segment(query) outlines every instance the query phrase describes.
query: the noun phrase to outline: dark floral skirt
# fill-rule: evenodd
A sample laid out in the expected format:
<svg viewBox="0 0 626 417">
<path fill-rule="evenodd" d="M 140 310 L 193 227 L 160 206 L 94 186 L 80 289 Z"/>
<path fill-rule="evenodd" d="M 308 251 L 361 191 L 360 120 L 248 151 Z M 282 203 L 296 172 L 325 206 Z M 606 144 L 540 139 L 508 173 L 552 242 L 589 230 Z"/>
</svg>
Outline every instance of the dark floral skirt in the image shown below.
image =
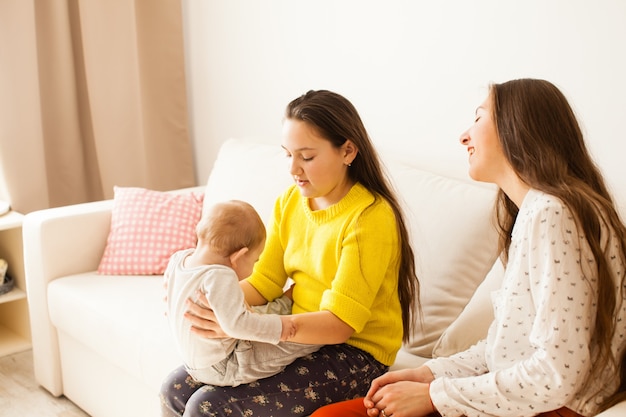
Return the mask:
<svg viewBox="0 0 626 417">
<path fill-rule="evenodd" d="M 319 351 L 297 359 L 283 371 L 274 376 L 262 379 L 256 382 L 235 387 L 218 387 L 199 383 L 189 376 L 183 367 L 176 369 L 168 376 L 161 389 L 161 398 L 164 417 L 182 416 L 189 417 L 281 417 L 306 416 L 323 405 L 365 395 L 372 380 L 386 372 L 388 368 L 377 361 L 368 353 L 346 344 L 324 346 Z"/>
</svg>

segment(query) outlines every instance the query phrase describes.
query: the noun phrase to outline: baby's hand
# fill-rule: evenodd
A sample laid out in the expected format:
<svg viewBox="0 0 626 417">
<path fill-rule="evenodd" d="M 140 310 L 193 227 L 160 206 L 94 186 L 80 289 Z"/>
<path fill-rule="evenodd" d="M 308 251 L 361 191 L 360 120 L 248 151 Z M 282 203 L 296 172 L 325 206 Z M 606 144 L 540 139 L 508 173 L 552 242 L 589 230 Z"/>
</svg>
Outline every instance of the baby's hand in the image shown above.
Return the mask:
<svg viewBox="0 0 626 417">
<path fill-rule="evenodd" d="M 282 330 L 281 334 L 280 341 L 286 341 L 291 339 L 295 337 L 297 330 L 296 325 L 292 319 L 292 317 L 288 315 L 280 316 L 281 321 L 282 325 Z"/>
<path fill-rule="evenodd" d="M 165 276 L 163 282 L 163 286 L 164 292 L 163 301 L 167 304 L 168 302 L 168 288 L 169 280 L 167 276 Z M 167 309 L 167 305 L 163 315 L 167 316 L 168 314 Z"/>
</svg>

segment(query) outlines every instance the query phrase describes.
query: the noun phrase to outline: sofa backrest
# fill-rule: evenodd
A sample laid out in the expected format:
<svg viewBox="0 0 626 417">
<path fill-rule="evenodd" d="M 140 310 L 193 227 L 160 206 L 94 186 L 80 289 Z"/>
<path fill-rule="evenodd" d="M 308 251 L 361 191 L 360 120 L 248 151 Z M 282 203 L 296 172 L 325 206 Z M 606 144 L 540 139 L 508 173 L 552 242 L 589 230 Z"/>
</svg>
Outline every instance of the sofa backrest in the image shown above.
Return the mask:
<svg viewBox="0 0 626 417">
<path fill-rule="evenodd" d="M 497 237 L 491 219 L 495 189 L 477 183 L 450 178 L 428 172 L 394 161 L 391 157 L 381 154 L 391 179 L 404 205 L 413 247 L 416 255 L 416 264 L 420 283 L 423 318 L 422 325 L 418 324 L 406 349 L 419 356 L 430 357 L 434 346 L 444 331 L 460 313 L 493 265 L 496 258 Z M 284 152 L 278 144 L 270 144 L 241 139 L 229 139 L 221 147 L 207 183 L 204 202 L 206 208 L 219 201 L 230 199 L 239 199 L 247 201 L 255 207 L 266 222 L 270 219 L 275 199 L 293 182 L 289 174 Z"/>
<path fill-rule="evenodd" d="M 203 206 L 204 210 L 216 203 L 224 200 L 237 199 L 246 201 L 256 208 L 261 217 L 267 224 L 271 217 L 275 199 L 293 182 L 288 173 L 287 162 L 284 150 L 278 145 L 256 142 L 252 140 L 240 139 L 228 139 L 220 148 L 207 182 Z"/>
<path fill-rule="evenodd" d="M 430 357 L 434 347 L 443 332 L 461 312 L 492 267 L 497 257 L 497 234 L 492 217 L 496 189 L 478 183 L 442 176 L 388 160 L 386 161 L 391 178 L 405 204 L 420 285 L 423 319 L 421 326 L 417 325 L 411 339 L 405 347 L 407 351 L 422 357 Z"/>
</svg>

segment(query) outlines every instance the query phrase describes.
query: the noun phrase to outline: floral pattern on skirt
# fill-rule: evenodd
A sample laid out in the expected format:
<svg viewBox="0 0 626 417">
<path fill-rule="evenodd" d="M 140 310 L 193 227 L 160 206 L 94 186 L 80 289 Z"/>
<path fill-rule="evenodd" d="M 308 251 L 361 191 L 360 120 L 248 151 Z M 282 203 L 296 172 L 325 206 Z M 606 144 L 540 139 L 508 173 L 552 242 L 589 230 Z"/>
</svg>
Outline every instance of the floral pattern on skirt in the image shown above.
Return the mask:
<svg viewBox="0 0 626 417">
<path fill-rule="evenodd" d="M 377 361 L 368 353 L 346 344 L 324 346 L 319 351 L 297 359 L 284 370 L 276 375 L 248 384 L 231 387 L 221 387 L 202 384 L 189 376 L 184 367 L 179 367 L 168 376 L 161 389 L 163 417 L 183 416 L 188 417 L 283 417 L 306 416 L 323 405 L 365 395 L 373 379 L 383 374 L 389 368 Z"/>
</svg>

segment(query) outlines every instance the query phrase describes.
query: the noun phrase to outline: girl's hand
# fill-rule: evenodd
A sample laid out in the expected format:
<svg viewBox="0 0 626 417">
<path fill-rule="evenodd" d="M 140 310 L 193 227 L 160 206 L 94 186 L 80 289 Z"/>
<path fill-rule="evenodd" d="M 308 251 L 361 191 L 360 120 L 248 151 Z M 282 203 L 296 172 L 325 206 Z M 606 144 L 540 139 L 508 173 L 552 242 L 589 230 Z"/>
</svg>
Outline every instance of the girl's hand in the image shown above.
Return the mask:
<svg viewBox="0 0 626 417">
<path fill-rule="evenodd" d="M 435 378 L 428 367 L 422 366 L 417 368 L 394 371 L 389 372 L 373 380 L 370 388 L 364 399 L 364 404 L 367 409 L 368 416 L 372 417 L 383 416 L 381 411 L 385 409 L 385 415 L 389 417 L 395 412 L 397 417 L 422 416 L 434 412 L 430 401 L 429 384 Z"/>
<path fill-rule="evenodd" d="M 427 383 L 408 381 L 399 381 L 383 386 L 369 400 L 375 405 L 368 407 L 366 402 L 367 414 L 370 417 L 418 417 L 427 416 L 435 411 L 430 401 L 429 388 L 429 384 Z"/>
<path fill-rule="evenodd" d="M 429 368 L 425 366 L 422 366 L 417 368 L 404 369 L 395 371 L 388 372 L 373 380 L 370 388 L 364 399 L 371 401 L 371 397 L 382 387 L 396 382 L 407 381 L 428 383 L 435 379 Z M 371 407 L 366 402 L 366 407 Z"/>
<path fill-rule="evenodd" d="M 166 277 L 165 276 L 163 282 L 163 286 L 164 292 L 163 301 L 166 305 L 165 312 L 164 310 L 164 315 L 167 316 L 168 312 L 167 312 L 168 292 L 168 287 L 169 279 Z"/>
<path fill-rule="evenodd" d="M 188 308 L 185 317 L 192 325 L 191 331 L 196 334 L 200 335 L 202 337 L 211 339 L 228 337 L 224 332 L 219 324 L 213 311 L 210 307 L 208 302 L 204 294 L 199 291 L 197 291 L 195 301 L 192 297 L 187 300 L 187 304 Z"/>
</svg>

